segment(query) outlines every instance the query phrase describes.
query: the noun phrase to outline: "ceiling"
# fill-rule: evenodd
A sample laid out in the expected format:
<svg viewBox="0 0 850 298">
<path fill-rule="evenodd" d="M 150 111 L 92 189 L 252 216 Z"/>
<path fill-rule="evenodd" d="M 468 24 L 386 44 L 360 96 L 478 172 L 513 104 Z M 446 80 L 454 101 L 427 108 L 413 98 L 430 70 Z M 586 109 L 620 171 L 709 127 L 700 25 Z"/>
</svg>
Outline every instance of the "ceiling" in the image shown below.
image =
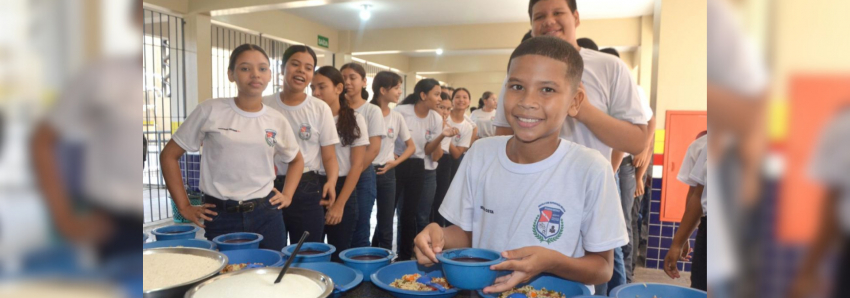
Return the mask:
<svg viewBox="0 0 850 298">
<path fill-rule="evenodd" d="M 527 0 L 371 0 L 367 1 L 354 1 L 316 6 L 284 9 L 287 13 L 291 13 L 318 23 L 321 23 L 339 30 L 349 30 L 414 27 L 495 23 L 528 22 Z M 625 18 L 652 14 L 655 0 L 577 0 L 581 19 Z M 371 4 L 371 18 L 363 23 L 359 17 L 360 7 L 364 4 Z"/>
</svg>

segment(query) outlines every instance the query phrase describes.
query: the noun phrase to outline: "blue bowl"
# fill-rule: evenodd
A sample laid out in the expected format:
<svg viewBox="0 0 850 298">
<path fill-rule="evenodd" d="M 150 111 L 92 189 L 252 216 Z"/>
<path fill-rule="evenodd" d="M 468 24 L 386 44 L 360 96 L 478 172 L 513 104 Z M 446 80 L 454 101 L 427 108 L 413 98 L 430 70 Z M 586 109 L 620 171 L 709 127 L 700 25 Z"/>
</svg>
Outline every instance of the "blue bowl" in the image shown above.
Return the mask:
<svg viewBox="0 0 850 298">
<path fill-rule="evenodd" d="M 331 256 L 336 250 L 334 246 L 329 244 L 318 242 L 307 242 L 303 243 L 299 253 L 293 263 L 294 264 L 298 263 L 321 262 L 330 262 Z M 298 243 L 283 247 L 282 251 L 286 259 L 289 258 L 297 245 Z M 306 255 L 301 253 L 305 251 L 321 251 L 322 253 Z"/>
<path fill-rule="evenodd" d="M 403 277 L 404 275 L 417 273 L 433 277 L 443 277 L 440 264 L 429 267 L 419 265 L 414 261 L 404 261 L 391 264 L 379 269 L 371 275 L 371 282 L 376 286 L 387 291 L 393 296 L 399 298 L 416 298 L 425 297 L 448 298 L 456 296 L 459 290 L 455 287 L 444 292 L 434 291 L 415 291 L 398 289 L 390 286 L 392 282 Z"/>
<path fill-rule="evenodd" d="M 213 242 L 207 240 L 197 239 L 183 239 L 181 240 L 171 240 L 157 241 L 143 244 L 143 249 L 157 248 L 164 247 L 190 247 L 207 249 L 211 250 L 215 250 L 216 246 Z"/>
<path fill-rule="evenodd" d="M 358 285 L 363 281 L 363 275 L 359 270 L 348 267 L 338 263 L 328 262 L 313 262 L 309 263 L 304 263 L 294 264 L 291 266 L 308 269 L 320 272 L 330 277 L 335 287 L 332 296 L 334 298 L 339 297 L 344 293 L 352 289 Z"/>
<path fill-rule="evenodd" d="M 143 232 L 143 244 L 147 242 L 148 236 L 147 234 Z"/>
<path fill-rule="evenodd" d="M 459 249 L 450 249 L 436 255 L 437 259 L 442 263 L 442 270 L 449 284 L 461 289 L 472 290 L 482 289 L 493 284 L 498 276 L 508 273 L 491 270 L 490 266 L 503 262 L 505 258 L 501 257 L 500 253 L 492 250 L 475 248 L 461 248 Z M 455 260 L 459 258 L 477 258 L 489 260 L 478 262 L 467 262 Z"/>
<path fill-rule="evenodd" d="M 213 241 L 218 247 L 220 251 L 236 250 L 245 249 L 255 249 L 259 248 L 259 244 L 263 239 L 263 235 L 255 233 L 239 232 L 234 233 L 230 233 L 218 236 L 213 239 Z M 246 242 L 228 243 L 228 241 L 233 241 L 238 239 L 238 241 L 247 240 Z"/>
<path fill-rule="evenodd" d="M 242 249 L 238 250 L 223 251 L 222 253 L 228 257 L 228 264 L 253 263 L 260 263 L 267 267 L 281 267 L 284 263 L 282 256 L 277 251 L 265 249 Z"/>
<path fill-rule="evenodd" d="M 389 264 L 395 255 L 392 251 L 383 248 L 369 247 L 361 247 L 348 249 L 340 253 L 340 258 L 346 266 L 359 270 L 363 273 L 365 281 L 370 281 L 370 275 L 377 270 Z M 368 260 L 364 260 L 352 259 L 363 256 L 372 256 L 376 259 Z"/>
<path fill-rule="evenodd" d="M 152 233 L 155 237 L 157 241 L 168 240 L 194 239 L 199 228 L 193 225 L 172 225 L 158 228 L 153 230 Z"/>
<path fill-rule="evenodd" d="M 662 297 L 693 298 L 707 298 L 707 292 L 680 286 L 666 284 L 652 283 L 633 283 L 619 286 L 610 291 L 609 296 L 612 297 L 626 297 L 630 298 L 638 296 L 643 297 L 651 297 L 655 296 Z"/>
<path fill-rule="evenodd" d="M 589 288 L 583 284 L 559 278 L 553 275 L 547 274 L 541 274 L 531 280 L 527 283 L 519 284 L 517 288 L 527 285 L 531 285 L 536 289 L 546 288 L 548 290 L 554 290 L 562 293 L 567 297 L 573 297 L 581 295 L 591 295 Z M 490 298 L 494 298 L 499 296 L 499 294 L 484 294 L 480 289 L 478 293 L 481 297 Z M 633 298 L 636 296 L 632 296 L 628 298 Z M 669 296 L 673 298 L 677 296 Z"/>
</svg>

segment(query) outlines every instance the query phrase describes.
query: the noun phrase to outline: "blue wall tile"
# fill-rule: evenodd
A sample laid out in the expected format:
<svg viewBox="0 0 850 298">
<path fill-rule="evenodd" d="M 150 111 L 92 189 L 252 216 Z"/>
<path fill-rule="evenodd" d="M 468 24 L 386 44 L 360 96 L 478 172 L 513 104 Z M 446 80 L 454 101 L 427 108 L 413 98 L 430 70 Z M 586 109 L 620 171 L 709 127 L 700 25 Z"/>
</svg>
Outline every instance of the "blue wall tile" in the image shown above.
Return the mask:
<svg viewBox="0 0 850 298">
<path fill-rule="evenodd" d="M 672 238 L 662 238 L 660 239 L 661 243 L 661 248 L 669 248 L 672 243 Z"/>
<path fill-rule="evenodd" d="M 647 262 L 646 267 L 648 268 L 655 269 L 659 269 L 658 264 L 659 262 L 655 260 L 647 260 Z"/>
<path fill-rule="evenodd" d="M 649 236 L 648 243 L 647 247 L 660 247 L 660 237 L 658 236 L 656 236 L 652 235 L 654 236 Z"/>
<path fill-rule="evenodd" d="M 659 259 L 659 249 L 657 248 L 647 248 L 647 258 L 650 259 Z"/>
<path fill-rule="evenodd" d="M 661 234 L 661 226 L 655 225 L 650 224 L 649 229 L 649 235 L 652 236 L 660 236 Z"/>
</svg>

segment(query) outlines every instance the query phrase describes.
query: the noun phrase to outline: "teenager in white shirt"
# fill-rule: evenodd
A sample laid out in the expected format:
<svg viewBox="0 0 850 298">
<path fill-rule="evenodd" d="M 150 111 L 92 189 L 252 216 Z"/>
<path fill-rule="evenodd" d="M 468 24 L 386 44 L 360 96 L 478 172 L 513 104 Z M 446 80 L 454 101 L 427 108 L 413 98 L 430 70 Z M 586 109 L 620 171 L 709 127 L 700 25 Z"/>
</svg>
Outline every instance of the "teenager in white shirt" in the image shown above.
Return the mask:
<svg viewBox="0 0 850 298">
<path fill-rule="evenodd" d="M 440 145 L 438 164 L 436 171 L 436 189 L 433 203 L 431 208 L 430 221 L 436 223 L 441 226 L 446 226 L 450 224 L 439 214 L 438 209 L 443 200 L 451 182 L 453 165 L 454 161 L 450 152 L 450 148 L 454 138 L 444 138 Z M 439 112 L 443 120 L 443 127 L 451 127 L 448 122 L 452 111 L 452 102 L 448 93 L 441 93 L 441 102 L 439 106 Z"/>
<path fill-rule="evenodd" d="M 426 170 L 430 168 L 432 173 L 436 166 L 431 164 L 431 155 L 435 150 L 439 150 L 439 146 L 445 137 L 453 136 L 453 129 L 449 127 L 443 129 L 441 117 L 435 110 L 440 101 L 440 89 L 439 82 L 433 79 L 422 79 L 415 85 L 413 93 L 408 96 L 394 109 L 403 116 L 408 127 L 415 146 L 414 155 L 398 165 L 396 173 L 397 183 L 396 195 L 400 198 L 398 206 L 401 211 L 399 217 L 400 227 L 399 231 L 398 256 L 399 260 L 410 260 L 413 254 L 413 239 L 416 235 L 417 229 L 417 217 L 421 200 L 426 199 L 424 193 L 426 188 L 425 181 Z M 396 152 L 406 149 L 406 146 L 400 147 L 397 141 Z M 430 188 L 437 188 L 434 183 Z M 427 199 L 433 200 L 433 196 Z"/>
<path fill-rule="evenodd" d="M 367 83 L 365 69 L 359 64 L 351 62 L 344 65 L 340 68 L 345 84 L 345 91 L 344 95 L 350 105 L 354 110 L 365 118 L 367 125 L 368 136 L 370 143 L 366 150 L 364 161 L 366 165 L 371 165 L 364 169 L 356 189 L 358 200 L 358 217 L 352 240 L 352 247 L 363 247 L 370 246 L 370 223 L 372 210 L 377 196 L 376 183 L 376 172 L 372 166 L 381 148 L 382 140 L 386 135 L 386 129 L 380 108 L 367 102 L 368 94 L 365 87 Z"/>
<path fill-rule="evenodd" d="M 478 109 L 472 112 L 470 116 L 471 120 L 475 123 L 478 128 L 478 137 L 481 138 L 493 136 L 495 135 L 495 126 L 493 126 L 493 121 L 495 117 L 498 103 L 497 96 L 493 93 L 489 91 L 485 91 L 479 100 Z"/>
<path fill-rule="evenodd" d="M 339 178 L 335 189 L 337 197 L 333 204 L 328 208 L 325 218 L 325 232 L 328 243 L 335 246 L 337 250 L 332 256 L 332 261 L 340 263 L 339 253 L 349 248 L 358 215 L 357 203 L 358 198 L 355 189 L 363 169 L 370 166 L 364 163 L 364 157 L 369 140 L 366 129 L 366 123 L 365 118 L 348 106 L 348 101 L 343 95 L 344 86 L 342 74 L 331 66 L 323 66 L 317 70 L 313 77 L 311 85 L 312 94 L 326 102 L 333 113 L 340 141 L 335 148 L 339 169 Z M 320 170 L 320 175 L 328 175 L 324 170 Z"/>
<path fill-rule="evenodd" d="M 228 70 L 228 78 L 237 85 L 238 93 L 236 98 L 210 99 L 199 104 L 181 125 L 161 154 L 161 166 L 168 189 L 181 215 L 205 229 L 205 237 L 210 240 L 220 235 L 235 232 L 252 232 L 264 235 L 259 247 L 278 250 L 286 246 L 286 229 L 279 209 L 289 207 L 299 180 L 294 179 L 285 184 L 281 192 L 274 187 L 275 175 L 275 161 L 288 164 L 288 173 L 296 177 L 303 169 L 304 165 L 295 137 L 283 115 L 265 105 L 262 100 L 262 93 L 271 79 L 268 55 L 257 45 L 245 44 L 235 48 L 231 55 Z M 203 143 L 204 150 L 201 160 L 200 190 L 204 192 L 204 204 L 200 206 L 191 205 L 186 194 L 178 161 L 186 151 L 199 152 Z"/>
<path fill-rule="evenodd" d="M 281 92 L 264 97 L 263 101 L 267 106 L 272 107 L 282 113 L 289 122 L 305 160 L 305 167 L 293 199 L 292 205 L 282 213 L 292 240 L 299 240 L 304 231 L 310 231 L 310 236 L 304 241 L 313 242 L 323 242 L 324 238 L 325 214 L 323 206 L 332 206 L 336 197 L 336 188 L 339 170 L 334 147 L 339 141 L 332 113 L 326 102 L 304 93 L 312 79 L 317 59 L 314 51 L 307 46 L 295 45 L 286 49 L 283 56 L 283 66 L 284 84 Z M 276 163 L 277 170 L 276 189 L 294 177 L 287 172 L 286 164 Z M 327 172 L 326 181 L 317 172 L 322 169 Z"/>
<path fill-rule="evenodd" d="M 373 163 L 376 173 L 376 183 L 377 225 L 372 240 L 372 246 L 388 249 L 392 249 L 393 236 L 393 229 L 392 225 L 397 203 L 396 196 L 396 167 L 414 154 L 415 146 L 410 136 L 410 132 L 402 115 L 390 109 L 389 103 L 397 103 L 402 93 L 402 78 L 398 74 L 387 71 L 378 72 L 372 82 L 373 98 L 370 103 L 380 108 L 386 130 L 386 137 L 382 140 L 380 151 Z M 396 140 L 405 143 L 406 149 L 396 158 L 394 153 Z"/>
<path fill-rule="evenodd" d="M 461 163 L 464 155 L 469 148 L 476 137 L 477 131 L 475 126 L 472 121 L 466 118 L 465 112 L 469 107 L 471 97 L 471 93 L 465 88 L 456 88 L 452 95 L 452 105 L 451 116 L 446 123 L 457 129 L 458 134 L 453 137 L 450 147 L 450 152 L 453 159 L 452 168 L 452 177 Z"/>
<path fill-rule="evenodd" d="M 560 131 L 567 116 L 573 116 L 577 105 L 585 95 L 579 87 L 583 62 L 575 48 L 563 40 L 550 37 L 536 37 L 521 43 L 511 55 L 504 103 L 514 135 L 481 139 L 461 164 L 439 212 L 455 225 L 444 228 L 432 223 L 415 238 L 417 262 L 428 265 L 438 262 L 435 255 L 446 249 L 462 247 L 476 247 L 501 251 L 507 261 L 490 267 L 495 270 L 512 271 L 507 275 L 497 278 L 494 285 L 482 289 L 487 293 L 503 292 L 542 273 L 548 273 L 589 286 L 610 280 L 613 263 L 613 249 L 624 245 L 628 240 L 611 168 L 607 160 L 599 152 L 560 138 Z"/>
</svg>

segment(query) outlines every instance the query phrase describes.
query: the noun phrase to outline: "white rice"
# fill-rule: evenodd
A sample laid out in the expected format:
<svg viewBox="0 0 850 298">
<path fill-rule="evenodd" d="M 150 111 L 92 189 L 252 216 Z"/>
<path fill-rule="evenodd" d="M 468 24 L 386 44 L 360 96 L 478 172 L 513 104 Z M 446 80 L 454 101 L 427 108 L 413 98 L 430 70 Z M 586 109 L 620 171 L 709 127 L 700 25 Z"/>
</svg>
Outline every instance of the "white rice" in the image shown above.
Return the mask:
<svg viewBox="0 0 850 298">
<path fill-rule="evenodd" d="M 143 290 L 145 291 L 167 287 L 180 284 L 194 280 L 216 271 L 220 266 L 220 262 L 210 258 L 186 254 L 166 253 L 158 253 L 156 254 L 147 254 L 143 255 L 143 263 L 144 267 L 143 280 Z"/>
<path fill-rule="evenodd" d="M 261 275 L 253 274 L 237 274 L 220 279 L 213 282 L 202 287 L 193 297 L 202 298 L 235 297 L 261 297 L 274 298 L 278 297 L 295 298 L 315 298 L 320 296 L 323 292 L 319 284 L 308 278 L 297 274 L 286 274 L 279 284 L 274 284 L 275 279 L 277 278 L 276 274 L 265 274 Z"/>
</svg>

